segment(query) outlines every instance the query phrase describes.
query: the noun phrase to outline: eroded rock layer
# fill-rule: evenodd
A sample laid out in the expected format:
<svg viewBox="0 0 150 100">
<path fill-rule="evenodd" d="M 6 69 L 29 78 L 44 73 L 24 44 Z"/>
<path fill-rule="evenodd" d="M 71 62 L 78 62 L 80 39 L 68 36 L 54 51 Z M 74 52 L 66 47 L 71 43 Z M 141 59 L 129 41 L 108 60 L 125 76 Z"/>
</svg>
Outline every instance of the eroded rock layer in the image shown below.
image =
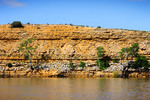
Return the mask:
<svg viewBox="0 0 150 100">
<path fill-rule="evenodd" d="M 66 60 L 70 59 L 81 60 L 95 60 L 96 58 L 96 48 L 99 46 L 103 46 L 106 51 L 106 54 L 112 58 L 117 58 L 119 54 L 117 53 L 124 47 L 128 47 L 132 45 L 134 43 L 138 42 L 140 47 L 139 53 L 146 56 L 150 61 L 150 32 L 138 31 L 134 31 L 115 29 L 110 29 L 98 28 L 100 29 L 89 27 L 76 26 L 66 25 L 24 25 L 23 24 L 24 28 L 10 28 L 10 25 L 0 25 L 0 59 L 1 61 L 12 60 L 24 59 L 24 57 L 23 53 L 19 51 L 20 42 L 21 43 L 27 39 L 31 38 L 35 38 L 37 39 L 33 42 L 33 46 L 38 46 L 36 50 L 34 51 L 33 52 L 33 60 L 40 59 L 42 54 L 49 60 Z"/>
</svg>

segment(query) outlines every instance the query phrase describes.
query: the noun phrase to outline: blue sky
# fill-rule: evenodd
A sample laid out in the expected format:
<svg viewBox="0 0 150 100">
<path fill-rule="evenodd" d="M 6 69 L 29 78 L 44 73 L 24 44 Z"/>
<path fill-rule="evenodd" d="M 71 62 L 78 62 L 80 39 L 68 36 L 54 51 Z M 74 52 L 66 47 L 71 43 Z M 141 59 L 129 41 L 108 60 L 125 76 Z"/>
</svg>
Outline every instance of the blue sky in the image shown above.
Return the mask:
<svg viewBox="0 0 150 100">
<path fill-rule="evenodd" d="M 100 26 L 104 28 L 121 28 L 125 29 L 142 30 L 150 31 L 150 0 L 0 0 L 0 24 L 4 24 L 11 23 L 14 21 L 20 21 L 25 24 L 25 23 L 29 22 L 32 24 L 48 24 L 46 23 L 53 24 L 71 24 L 69 23 L 76 25 L 86 25 L 95 27 Z"/>
</svg>

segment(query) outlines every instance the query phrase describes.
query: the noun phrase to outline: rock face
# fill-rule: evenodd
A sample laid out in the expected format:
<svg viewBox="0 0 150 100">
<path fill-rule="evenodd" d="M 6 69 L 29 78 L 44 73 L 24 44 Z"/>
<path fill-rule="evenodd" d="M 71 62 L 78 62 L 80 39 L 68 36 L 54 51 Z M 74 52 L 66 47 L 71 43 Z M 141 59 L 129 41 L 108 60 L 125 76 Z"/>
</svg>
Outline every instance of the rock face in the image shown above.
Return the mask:
<svg viewBox="0 0 150 100">
<path fill-rule="evenodd" d="M 33 52 L 33 60 L 37 60 L 41 59 L 41 56 L 44 52 L 44 54 L 49 57 L 46 59 L 50 61 L 55 60 L 69 60 L 67 59 L 82 60 L 91 61 L 95 62 L 96 56 L 96 48 L 99 46 L 103 46 L 106 51 L 107 55 L 113 58 L 117 56 L 118 56 L 118 52 L 124 47 L 128 47 L 137 42 L 139 43 L 140 47 L 139 53 L 145 55 L 150 61 L 150 32 L 138 31 L 133 31 L 114 29 L 106 29 L 102 28 L 98 29 L 89 27 L 74 26 L 68 25 L 24 25 L 24 28 L 10 28 L 10 25 L 0 25 L 0 61 L 3 62 L 7 61 L 6 62 L 14 60 L 18 60 L 20 59 L 24 60 L 23 53 L 19 52 L 19 45 L 24 41 L 29 38 L 36 38 L 37 40 L 33 42 L 33 46 L 39 45 L 35 52 Z"/>
<path fill-rule="evenodd" d="M 112 72 L 115 71 L 122 71 L 123 67 L 124 66 L 119 63 L 110 63 L 109 65 L 111 66 L 107 68 L 106 71 Z"/>
<path fill-rule="evenodd" d="M 79 70 L 70 71 L 62 72 L 64 71 L 50 70 L 45 70 L 39 69 L 41 70 L 35 70 L 31 71 L 31 70 L 26 71 L 28 70 L 24 71 L 26 70 L 16 71 L 11 70 L 5 71 L 0 71 L 0 79 L 1 77 L 4 78 L 23 78 L 32 77 L 30 78 L 37 77 L 42 77 L 40 78 L 45 77 L 63 77 L 78 78 L 112 78 L 114 73 L 112 72 L 102 71 L 90 70 L 86 71 L 86 70 L 79 71 Z M 129 72 L 128 75 L 129 78 L 150 78 L 150 72 Z M 122 72 L 119 72 L 119 77 L 121 73 Z"/>
</svg>

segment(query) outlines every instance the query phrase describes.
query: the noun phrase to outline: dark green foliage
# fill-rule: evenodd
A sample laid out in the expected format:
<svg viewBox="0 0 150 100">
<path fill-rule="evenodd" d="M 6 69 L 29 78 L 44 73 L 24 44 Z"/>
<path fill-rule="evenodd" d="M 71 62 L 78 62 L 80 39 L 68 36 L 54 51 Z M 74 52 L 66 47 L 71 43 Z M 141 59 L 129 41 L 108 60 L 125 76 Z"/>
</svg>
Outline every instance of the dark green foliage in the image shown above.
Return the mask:
<svg viewBox="0 0 150 100">
<path fill-rule="evenodd" d="M 149 63 L 146 57 L 145 56 L 141 56 L 141 55 L 137 57 L 135 62 L 132 64 L 132 68 L 135 68 L 136 69 L 144 67 L 144 69 L 146 69 L 150 68 Z"/>
<path fill-rule="evenodd" d="M 129 54 L 130 53 L 130 49 L 127 46 L 126 48 L 122 48 L 120 54 L 122 54 L 123 58 L 126 58 L 126 60 L 128 60 Z M 121 55 L 120 56 L 121 56 Z"/>
<path fill-rule="evenodd" d="M 119 56 L 121 60 L 125 58 L 124 55 L 125 54 L 121 51 L 120 53 L 119 51 Z"/>
<path fill-rule="evenodd" d="M 13 67 L 11 63 L 8 63 L 8 67 L 10 68 Z"/>
<path fill-rule="evenodd" d="M 106 52 L 103 47 L 97 47 L 97 59 L 96 63 L 99 67 L 102 71 L 103 70 L 107 68 L 108 66 L 109 68 L 109 60 L 110 58 L 106 56 L 105 57 L 105 52 Z"/>
<path fill-rule="evenodd" d="M 86 67 L 85 63 L 81 61 L 80 62 L 79 67 L 83 67 L 82 68 Z"/>
<path fill-rule="evenodd" d="M 101 26 L 97 26 L 97 30 L 99 28 L 101 28 Z"/>
<path fill-rule="evenodd" d="M 25 59 L 29 59 L 30 61 L 30 65 L 31 65 L 32 53 L 33 51 L 34 53 L 36 48 L 37 49 L 38 46 L 35 46 L 35 48 L 33 43 L 32 44 L 33 40 L 37 40 L 34 38 L 32 39 L 28 39 L 22 43 L 21 42 L 19 49 L 21 53 L 22 51 L 25 55 L 24 56 Z M 30 66 L 30 67 L 31 67 L 31 66 Z"/>
<path fill-rule="evenodd" d="M 132 60 L 134 58 L 132 57 L 137 57 L 138 56 L 139 44 L 138 43 L 134 43 L 130 48 L 126 47 L 127 48 L 122 48 L 120 52 L 119 52 L 121 60 L 122 59 L 126 58 L 127 61 L 129 56 L 130 57 L 131 57 Z"/>
<path fill-rule="evenodd" d="M 97 47 L 97 56 L 98 58 L 102 58 L 105 54 L 104 53 L 106 52 L 103 47 Z"/>
<path fill-rule="evenodd" d="M 24 59 L 29 59 L 29 54 L 24 54 Z"/>
<path fill-rule="evenodd" d="M 74 57 L 74 59 L 78 60 L 79 58 L 78 57 Z"/>
<path fill-rule="evenodd" d="M 70 60 L 69 63 L 69 68 L 73 68 L 74 66 L 72 62 L 72 60 Z"/>
<path fill-rule="evenodd" d="M 24 27 L 21 23 L 20 21 L 15 21 L 11 24 L 11 28 L 23 28 Z"/>
<path fill-rule="evenodd" d="M 28 25 L 30 25 L 29 21 L 27 24 Z"/>
<path fill-rule="evenodd" d="M 137 57 L 138 55 L 139 48 L 139 44 L 138 43 L 134 43 L 130 48 L 130 52 L 129 55 L 131 56 L 131 60 L 133 57 Z"/>
<path fill-rule="evenodd" d="M 118 63 L 120 61 L 117 59 L 113 59 L 113 61 L 112 59 L 113 63 Z"/>
<path fill-rule="evenodd" d="M 24 52 L 28 53 L 32 50 L 37 48 L 38 47 L 32 48 L 34 47 L 30 44 L 34 41 L 32 40 L 37 40 L 34 38 L 32 39 L 28 39 L 22 43 L 20 45 L 19 50 L 22 51 L 26 51 Z"/>
<path fill-rule="evenodd" d="M 109 57 L 106 56 L 101 59 L 98 59 L 96 62 L 96 63 L 102 71 L 103 70 L 104 70 L 109 67 Z M 100 63 L 99 64 L 99 62 L 100 62 Z"/>
</svg>

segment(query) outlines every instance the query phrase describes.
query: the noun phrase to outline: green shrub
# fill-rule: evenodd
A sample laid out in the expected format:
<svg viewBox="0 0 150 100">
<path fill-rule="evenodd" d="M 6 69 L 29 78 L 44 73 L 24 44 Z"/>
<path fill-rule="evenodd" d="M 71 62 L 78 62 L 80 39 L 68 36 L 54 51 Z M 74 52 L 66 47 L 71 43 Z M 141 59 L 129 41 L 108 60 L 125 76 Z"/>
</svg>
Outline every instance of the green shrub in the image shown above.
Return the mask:
<svg viewBox="0 0 150 100">
<path fill-rule="evenodd" d="M 69 63 L 69 68 L 73 68 L 74 66 L 72 62 L 72 60 L 70 60 Z"/>
<path fill-rule="evenodd" d="M 8 67 L 10 68 L 13 67 L 11 63 L 8 63 Z"/>
<path fill-rule="evenodd" d="M 109 67 L 109 59 L 106 57 L 101 58 L 103 59 L 96 60 L 97 67 L 98 65 L 99 67 L 99 68 L 100 70 L 104 70 Z M 99 65 L 99 61 L 100 63 L 100 67 Z"/>
<path fill-rule="evenodd" d="M 20 21 L 15 21 L 11 24 L 11 28 L 23 28 L 24 27 L 21 23 Z"/>
<path fill-rule="evenodd" d="M 73 26 L 73 24 L 70 24 L 70 26 Z"/>
<path fill-rule="evenodd" d="M 101 28 L 101 26 L 97 26 L 97 30 L 99 28 Z"/>
<path fill-rule="evenodd" d="M 79 58 L 78 57 L 74 57 L 74 59 L 78 60 Z"/>
<path fill-rule="evenodd" d="M 82 68 L 86 67 L 85 63 L 81 61 L 80 62 L 79 67 L 83 67 Z"/>
<path fill-rule="evenodd" d="M 24 54 L 24 59 L 29 59 L 29 54 Z"/>
<path fill-rule="evenodd" d="M 138 56 L 136 59 L 136 60 L 132 65 L 131 67 L 135 69 L 142 68 L 143 66 L 145 70 L 146 69 L 150 68 L 149 63 L 146 57 L 144 56 Z"/>
<path fill-rule="evenodd" d="M 28 25 L 30 25 L 29 21 L 27 24 Z"/>
<path fill-rule="evenodd" d="M 117 59 L 113 59 L 113 61 L 112 59 L 113 63 L 118 63 L 120 61 Z"/>
<path fill-rule="evenodd" d="M 113 73 L 113 77 L 116 78 L 120 77 L 119 76 L 119 72 L 118 71 L 114 71 Z"/>
</svg>

